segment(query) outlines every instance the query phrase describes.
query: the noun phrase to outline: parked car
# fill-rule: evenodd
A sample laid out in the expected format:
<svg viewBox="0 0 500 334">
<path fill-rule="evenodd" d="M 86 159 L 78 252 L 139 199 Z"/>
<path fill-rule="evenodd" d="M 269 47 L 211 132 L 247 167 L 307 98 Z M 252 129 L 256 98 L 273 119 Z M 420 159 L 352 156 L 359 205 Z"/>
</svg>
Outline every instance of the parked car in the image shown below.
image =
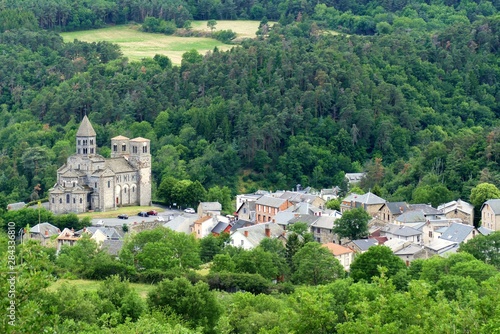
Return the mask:
<svg viewBox="0 0 500 334">
<path fill-rule="evenodd" d="M 143 217 L 147 217 L 150 215 L 146 212 L 140 212 L 139 211 L 138 216 Z"/>
<path fill-rule="evenodd" d="M 128 219 L 128 215 L 126 214 L 121 214 L 117 216 L 119 217 L 117 218 L 122 219 Z"/>
<path fill-rule="evenodd" d="M 100 227 L 104 226 L 104 221 L 102 220 L 100 220 L 94 225 Z"/>
<path fill-rule="evenodd" d="M 158 214 L 159 213 L 155 210 L 151 210 L 146 213 L 149 215 L 157 216 Z"/>
<path fill-rule="evenodd" d="M 192 214 L 196 213 L 196 211 L 192 208 L 186 208 L 184 211 L 184 212 Z"/>
</svg>

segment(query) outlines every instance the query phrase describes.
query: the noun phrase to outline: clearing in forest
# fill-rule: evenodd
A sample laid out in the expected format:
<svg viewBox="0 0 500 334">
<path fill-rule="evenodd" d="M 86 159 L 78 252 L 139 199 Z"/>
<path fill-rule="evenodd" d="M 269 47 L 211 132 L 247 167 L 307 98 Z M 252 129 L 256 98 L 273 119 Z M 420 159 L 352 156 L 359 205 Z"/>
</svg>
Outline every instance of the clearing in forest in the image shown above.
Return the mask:
<svg viewBox="0 0 500 334">
<path fill-rule="evenodd" d="M 106 28 L 82 31 L 66 32 L 60 33 L 65 42 L 70 42 L 76 39 L 87 42 L 107 41 L 119 45 L 123 55 L 133 62 L 145 58 L 152 57 L 156 54 L 160 54 L 168 56 L 171 60 L 173 64 L 180 65 L 183 53 L 194 49 L 203 54 L 214 49 L 216 47 L 220 50 L 228 50 L 235 46 L 226 44 L 211 38 L 199 37 L 188 37 L 170 36 L 162 34 L 147 33 L 140 31 L 140 25 L 136 24 L 129 24 L 106 27 Z M 230 29 L 237 33 L 237 38 L 251 38 L 255 37 L 259 25 L 259 21 L 217 21 L 214 31 L 217 31 Z M 207 21 L 192 21 L 192 30 L 211 31 L 207 26 Z"/>
</svg>

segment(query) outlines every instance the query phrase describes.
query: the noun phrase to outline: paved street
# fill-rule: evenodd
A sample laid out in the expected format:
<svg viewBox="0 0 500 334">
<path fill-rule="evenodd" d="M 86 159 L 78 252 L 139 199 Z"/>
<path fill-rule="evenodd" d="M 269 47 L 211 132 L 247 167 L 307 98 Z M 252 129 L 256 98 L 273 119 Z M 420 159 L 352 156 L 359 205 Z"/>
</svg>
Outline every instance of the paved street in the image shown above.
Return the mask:
<svg viewBox="0 0 500 334">
<path fill-rule="evenodd" d="M 158 216 L 141 217 L 137 215 L 129 215 L 129 219 L 109 218 L 95 218 L 91 220 L 93 226 L 95 226 L 99 221 L 103 221 L 104 226 L 122 226 L 123 224 L 132 225 L 135 223 L 144 222 L 151 222 L 155 220 L 159 217 L 163 217 L 164 221 L 167 222 L 172 219 L 179 215 L 183 215 L 187 217 L 195 218 L 198 215 L 194 214 L 189 214 L 179 210 L 166 209 L 166 210 L 158 213 Z"/>
</svg>

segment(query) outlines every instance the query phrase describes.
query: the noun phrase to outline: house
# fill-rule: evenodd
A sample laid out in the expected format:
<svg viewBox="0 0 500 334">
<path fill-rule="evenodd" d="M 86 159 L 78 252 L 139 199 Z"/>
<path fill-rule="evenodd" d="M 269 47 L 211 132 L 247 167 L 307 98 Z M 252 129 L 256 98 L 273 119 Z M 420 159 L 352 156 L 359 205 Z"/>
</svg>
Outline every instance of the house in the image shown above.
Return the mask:
<svg viewBox="0 0 500 334">
<path fill-rule="evenodd" d="M 287 209 L 286 210 L 286 211 L 290 211 L 295 213 L 304 214 L 308 214 L 317 216 L 321 216 L 323 213 L 323 209 L 322 209 L 307 202 L 302 202 L 294 204 L 292 206 Z"/>
<path fill-rule="evenodd" d="M 327 243 L 323 245 L 323 246 L 327 248 L 339 261 L 347 272 L 350 268 L 350 265 L 353 261 L 355 252 L 351 249 L 334 243 Z"/>
<path fill-rule="evenodd" d="M 345 178 L 349 186 L 355 185 L 355 184 L 359 183 L 366 174 L 366 173 L 362 172 L 364 173 L 345 173 Z"/>
<path fill-rule="evenodd" d="M 434 240 L 440 237 L 442 232 L 448 228 L 454 221 L 447 219 L 429 219 L 423 224 L 425 224 L 421 229 L 423 233 L 422 235 L 423 239 L 423 243 L 426 245 L 430 243 Z M 409 223 L 404 225 L 410 225 Z"/>
<path fill-rule="evenodd" d="M 272 222 L 277 224 L 283 228 L 285 230 L 290 223 L 291 220 L 295 218 L 298 214 L 295 213 L 291 211 L 285 210 L 286 211 L 281 211 L 276 214 L 273 219 Z"/>
<path fill-rule="evenodd" d="M 191 225 L 193 225 L 193 221 L 191 218 L 181 215 L 180 215 L 162 225 L 163 227 L 168 228 L 174 231 L 183 233 L 188 234 L 192 233 L 191 229 Z"/>
<path fill-rule="evenodd" d="M 341 191 L 341 189 L 337 186 L 336 186 L 332 188 L 323 189 L 321 190 L 319 196 L 326 202 L 333 199 L 337 199 L 338 198 Z"/>
<path fill-rule="evenodd" d="M 267 222 L 271 222 L 273 218 L 278 212 L 283 211 L 292 206 L 292 203 L 287 200 L 288 199 L 277 198 L 269 196 L 261 196 L 256 202 L 256 224 Z"/>
<path fill-rule="evenodd" d="M 216 216 L 221 214 L 222 209 L 222 205 L 218 202 L 200 202 L 197 209 L 198 217 L 199 218 L 201 218 L 205 216 Z"/>
<path fill-rule="evenodd" d="M 401 249 L 394 252 L 394 255 L 398 256 L 401 259 L 405 262 L 408 267 L 412 261 L 416 259 L 425 259 L 429 257 L 425 248 L 421 246 L 412 243 L 409 244 Z"/>
<path fill-rule="evenodd" d="M 258 246 L 263 239 L 268 238 L 283 238 L 283 234 L 284 232 L 282 228 L 276 224 L 272 223 L 267 223 L 263 224 L 258 224 L 251 226 L 241 228 L 231 234 L 230 241 L 231 245 L 236 247 L 240 247 L 247 250 L 252 249 Z"/>
<path fill-rule="evenodd" d="M 375 239 L 359 239 L 357 240 L 353 240 L 346 244 L 346 246 L 350 248 L 356 253 L 363 253 L 367 251 L 371 246 L 375 246 L 379 244 L 377 240 Z"/>
<path fill-rule="evenodd" d="M 105 250 L 107 253 L 113 256 L 118 256 L 123 246 L 124 241 L 122 240 L 104 240 L 102 244 L 101 249 Z"/>
<path fill-rule="evenodd" d="M 343 199 L 341 205 L 340 204 L 341 214 L 348 210 L 355 208 L 363 208 L 370 216 L 374 217 L 378 213 L 382 206 L 387 201 L 370 192 L 360 195 L 354 193 L 349 195 Z"/>
<path fill-rule="evenodd" d="M 223 233 L 229 233 L 231 229 L 232 225 L 228 222 L 219 221 L 211 231 L 212 235 L 217 236 L 221 235 Z"/>
<path fill-rule="evenodd" d="M 439 238 L 455 242 L 459 245 L 460 243 L 469 241 L 476 236 L 477 232 L 473 225 L 464 224 L 460 223 L 452 223 L 442 234 Z"/>
<path fill-rule="evenodd" d="M 326 202 L 323 198 L 314 194 L 307 193 L 303 191 L 295 191 L 297 192 L 290 191 L 286 191 L 280 194 L 278 198 L 287 199 L 291 204 L 305 203 L 318 208 L 323 208 Z"/>
<path fill-rule="evenodd" d="M 257 200 L 264 195 L 270 195 L 269 191 L 259 190 L 254 193 L 248 194 L 242 194 L 236 195 L 236 208 L 234 209 L 238 210 L 241 206 L 242 204 L 246 202 L 253 203 Z"/>
<path fill-rule="evenodd" d="M 333 229 L 335 225 L 335 221 L 339 218 L 327 216 L 323 216 L 316 219 L 310 226 L 310 230 L 313 235 L 315 240 L 320 243 L 326 244 L 331 243 L 341 244 L 341 240 L 339 239 L 338 235 L 333 232 Z"/>
<path fill-rule="evenodd" d="M 111 158 L 105 158 L 97 153 L 97 140 L 96 133 L 86 115 L 85 115 L 76 134 L 75 149 L 76 153 L 68 157 L 66 163 L 57 170 L 57 182 L 49 191 L 49 210 L 57 214 L 70 212 L 79 213 L 91 210 L 96 211 L 104 211 L 113 210 L 120 206 L 131 205 L 147 206 L 151 204 L 151 165 L 150 140 L 140 137 L 132 139 L 122 136 L 118 136 L 111 139 Z"/>
<path fill-rule="evenodd" d="M 74 229 L 71 229 L 65 228 L 59 235 L 56 240 L 57 240 L 57 252 L 61 251 L 62 246 L 73 246 L 76 241 L 80 238 L 80 235 L 76 234 L 75 233 Z"/>
<path fill-rule="evenodd" d="M 441 256 L 447 253 L 453 253 L 457 251 L 458 250 L 458 246 L 456 242 L 451 241 L 444 239 L 439 238 L 430 242 L 430 243 L 424 246 L 426 251 L 432 256 L 433 255 L 439 255 Z"/>
<path fill-rule="evenodd" d="M 255 221 L 255 215 L 256 217 L 255 208 L 256 206 L 255 201 L 244 201 L 237 210 L 235 214 L 238 218 L 239 219 L 250 221 Z"/>
<path fill-rule="evenodd" d="M 441 219 L 445 218 L 445 214 L 441 211 L 434 208 L 430 205 L 426 204 L 412 204 L 406 211 L 394 219 L 394 224 L 400 224 L 421 222 L 425 222 L 428 220 L 432 220 Z"/>
<path fill-rule="evenodd" d="M 376 217 L 380 220 L 387 223 L 393 223 L 395 219 L 409 209 L 408 203 L 404 202 L 385 202 L 381 207 Z"/>
<path fill-rule="evenodd" d="M 481 208 L 481 226 L 491 230 L 498 231 L 500 230 L 500 199 L 490 199 L 483 204 Z"/>
<path fill-rule="evenodd" d="M 89 226 L 74 233 L 81 236 L 84 233 L 88 233 L 91 235 L 91 239 L 96 240 L 96 242 L 101 243 L 105 240 L 122 240 L 123 236 L 116 228 L 112 227 L 103 227 Z"/>
<path fill-rule="evenodd" d="M 402 225 L 390 224 L 385 225 L 387 226 L 382 227 L 381 232 L 381 236 L 387 236 L 388 240 L 395 239 L 399 239 L 412 242 L 419 245 L 422 241 L 422 236 L 423 232 L 414 228 Z"/>
<path fill-rule="evenodd" d="M 213 219 L 216 217 L 208 216 L 206 215 L 196 220 L 193 225 L 191 230 L 191 234 L 192 232 L 198 240 L 199 239 L 203 238 L 208 235 L 211 234 L 212 229 L 216 226 L 218 222 L 217 219 Z"/>
<path fill-rule="evenodd" d="M 442 211 L 447 218 L 459 218 L 462 222 L 466 224 L 473 225 L 474 219 L 474 206 L 460 199 L 456 201 L 452 201 L 441 205 L 436 208 L 441 211 Z"/>
<path fill-rule="evenodd" d="M 30 228 L 27 235 L 25 234 L 22 239 L 28 238 L 40 241 L 41 245 L 48 246 L 50 241 L 51 237 L 55 235 L 59 235 L 61 231 L 55 226 L 47 222 L 45 222 L 36 225 Z"/>
</svg>

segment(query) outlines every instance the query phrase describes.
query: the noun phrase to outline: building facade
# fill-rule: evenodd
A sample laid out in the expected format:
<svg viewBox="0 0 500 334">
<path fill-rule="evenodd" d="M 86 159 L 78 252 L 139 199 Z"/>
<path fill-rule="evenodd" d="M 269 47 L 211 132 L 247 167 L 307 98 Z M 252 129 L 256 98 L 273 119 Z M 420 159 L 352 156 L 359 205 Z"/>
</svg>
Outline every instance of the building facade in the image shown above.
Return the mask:
<svg viewBox="0 0 500 334">
<path fill-rule="evenodd" d="M 122 136 L 118 136 L 111 139 L 111 158 L 106 158 L 96 153 L 96 133 L 86 115 L 82 121 L 76 135 L 76 152 L 68 158 L 66 163 L 57 170 L 57 182 L 54 187 L 49 190 L 49 209 L 55 213 L 82 213 L 90 210 L 97 211 L 106 211 L 115 209 L 121 206 L 135 205 L 146 206 L 151 204 L 151 165 L 150 140 L 141 137 L 132 139 Z"/>
</svg>

